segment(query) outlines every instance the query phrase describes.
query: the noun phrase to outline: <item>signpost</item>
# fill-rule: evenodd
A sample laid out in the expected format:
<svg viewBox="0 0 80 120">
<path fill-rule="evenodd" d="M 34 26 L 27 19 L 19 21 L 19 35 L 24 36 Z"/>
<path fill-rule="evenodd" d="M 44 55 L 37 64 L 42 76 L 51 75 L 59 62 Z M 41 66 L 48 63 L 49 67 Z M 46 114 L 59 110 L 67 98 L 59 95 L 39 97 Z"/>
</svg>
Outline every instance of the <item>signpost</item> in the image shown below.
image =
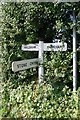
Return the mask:
<svg viewBox="0 0 80 120">
<path fill-rule="evenodd" d="M 43 41 L 39 41 L 39 43 L 34 44 L 22 45 L 22 50 L 25 51 L 38 51 L 39 53 L 38 58 L 26 60 L 16 61 L 15 60 L 12 64 L 12 71 L 16 72 L 19 71 L 27 69 L 34 67 L 40 66 L 39 67 L 38 77 L 39 79 L 39 84 L 42 80 L 43 82 L 44 74 L 43 60 L 44 56 L 43 58 L 44 54 L 44 51 L 66 51 L 67 49 L 67 43 L 62 44 L 64 43 L 60 42 L 56 43 L 44 43 Z"/>
</svg>

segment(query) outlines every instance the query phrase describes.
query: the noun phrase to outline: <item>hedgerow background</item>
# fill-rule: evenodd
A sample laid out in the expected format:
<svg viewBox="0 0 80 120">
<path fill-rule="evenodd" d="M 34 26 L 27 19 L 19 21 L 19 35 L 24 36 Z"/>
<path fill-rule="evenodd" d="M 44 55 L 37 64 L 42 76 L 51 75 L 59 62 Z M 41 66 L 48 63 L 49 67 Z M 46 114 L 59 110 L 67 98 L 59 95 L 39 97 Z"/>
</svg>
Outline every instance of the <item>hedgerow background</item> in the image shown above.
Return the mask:
<svg viewBox="0 0 80 120">
<path fill-rule="evenodd" d="M 7 117 L 16 118 L 20 117 L 31 118 L 79 118 L 80 114 L 80 94 L 79 96 L 80 88 L 80 67 L 79 69 L 80 62 L 79 58 L 80 54 L 79 52 L 77 52 L 78 78 L 78 89 L 75 94 L 72 91 L 72 25 L 72 10 L 75 6 L 76 10 L 76 16 L 77 20 L 76 24 L 77 32 L 77 47 L 79 47 L 80 42 L 79 37 L 80 39 L 80 28 L 79 24 L 80 18 L 80 3 L 73 3 L 75 4 L 67 3 L 63 4 L 63 3 L 56 4 L 50 3 L 20 3 L 8 2 L 10 3 L 2 4 L 1 6 L 2 14 L 0 23 L 1 25 L 1 40 L 0 44 L 1 44 L 0 54 L 1 58 L 0 62 L 1 72 L 0 78 L 1 78 L 0 82 L 1 86 L 1 99 L 0 106 L 1 108 L 0 113 L 0 117 Z M 37 68 L 21 71 L 16 73 L 12 72 L 12 70 L 11 65 L 13 61 L 26 59 L 38 57 L 38 53 L 36 52 L 24 52 L 20 49 L 22 44 L 37 43 L 41 40 L 45 42 L 52 42 L 56 40 L 54 39 L 60 39 L 60 41 L 67 42 L 68 46 L 68 50 L 65 52 L 45 52 L 44 59 L 44 63 L 45 73 L 44 80 L 39 86 L 38 81 L 38 77 Z"/>
</svg>

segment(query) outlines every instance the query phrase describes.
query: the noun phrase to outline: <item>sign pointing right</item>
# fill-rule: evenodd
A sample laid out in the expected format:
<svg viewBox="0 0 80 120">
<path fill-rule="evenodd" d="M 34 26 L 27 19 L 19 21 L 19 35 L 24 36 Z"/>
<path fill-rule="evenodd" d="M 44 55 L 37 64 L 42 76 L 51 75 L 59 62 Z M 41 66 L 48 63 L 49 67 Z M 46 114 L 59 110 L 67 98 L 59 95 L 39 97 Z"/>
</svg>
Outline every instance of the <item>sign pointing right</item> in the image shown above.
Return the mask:
<svg viewBox="0 0 80 120">
<path fill-rule="evenodd" d="M 79 2 L 80 0 L 55 0 L 58 2 Z"/>
</svg>

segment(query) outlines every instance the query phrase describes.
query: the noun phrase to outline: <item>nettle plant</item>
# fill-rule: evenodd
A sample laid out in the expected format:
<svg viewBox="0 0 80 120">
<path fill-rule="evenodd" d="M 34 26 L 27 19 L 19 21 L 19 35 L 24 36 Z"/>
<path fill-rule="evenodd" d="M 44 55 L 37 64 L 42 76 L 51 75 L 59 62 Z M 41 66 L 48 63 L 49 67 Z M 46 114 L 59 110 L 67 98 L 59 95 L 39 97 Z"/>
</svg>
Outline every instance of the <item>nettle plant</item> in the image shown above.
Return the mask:
<svg viewBox="0 0 80 120">
<path fill-rule="evenodd" d="M 55 52 L 45 53 L 44 60 L 45 75 L 45 79 L 52 82 L 52 81 L 57 82 L 57 81 L 60 82 L 58 81 L 62 82 L 67 83 L 71 81 L 72 79 L 72 53 L 68 52 L 64 52 L 58 51 L 59 52 Z"/>
</svg>

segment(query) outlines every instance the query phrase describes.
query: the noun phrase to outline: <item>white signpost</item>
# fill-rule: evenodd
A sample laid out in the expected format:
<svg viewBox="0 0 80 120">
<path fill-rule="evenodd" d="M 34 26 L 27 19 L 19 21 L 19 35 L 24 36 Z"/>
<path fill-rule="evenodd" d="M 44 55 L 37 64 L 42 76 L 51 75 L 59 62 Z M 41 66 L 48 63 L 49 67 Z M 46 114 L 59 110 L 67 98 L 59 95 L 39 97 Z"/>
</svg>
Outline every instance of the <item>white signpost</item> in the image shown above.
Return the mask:
<svg viewBox="0 0 80 120">
<path fill-rule="evenodd" d="M 19 71 L 27 69 L 34 67 L 35 67 L 39 66 L 39 70 L 38 74 L 40 74 L 38 76 L 39 80 L 39 84 L 42 80 L 43 81 L 44 74 L 43 59 L 44 51 L 66 51 L 67 49 L 67 43 L 62 44 L 64 43 L 60 42 L 56 43 L 44 43 L 43 41 L 39 41 L 39 43 L 34 44 L 22 45 L 22 50 L 25 51 L 39 51 L 39 53 L 38 58 L 26 60 L 16 61 L 15 60 L 12 64 L 12 71 L 16 72 Z"/>
</svg>

